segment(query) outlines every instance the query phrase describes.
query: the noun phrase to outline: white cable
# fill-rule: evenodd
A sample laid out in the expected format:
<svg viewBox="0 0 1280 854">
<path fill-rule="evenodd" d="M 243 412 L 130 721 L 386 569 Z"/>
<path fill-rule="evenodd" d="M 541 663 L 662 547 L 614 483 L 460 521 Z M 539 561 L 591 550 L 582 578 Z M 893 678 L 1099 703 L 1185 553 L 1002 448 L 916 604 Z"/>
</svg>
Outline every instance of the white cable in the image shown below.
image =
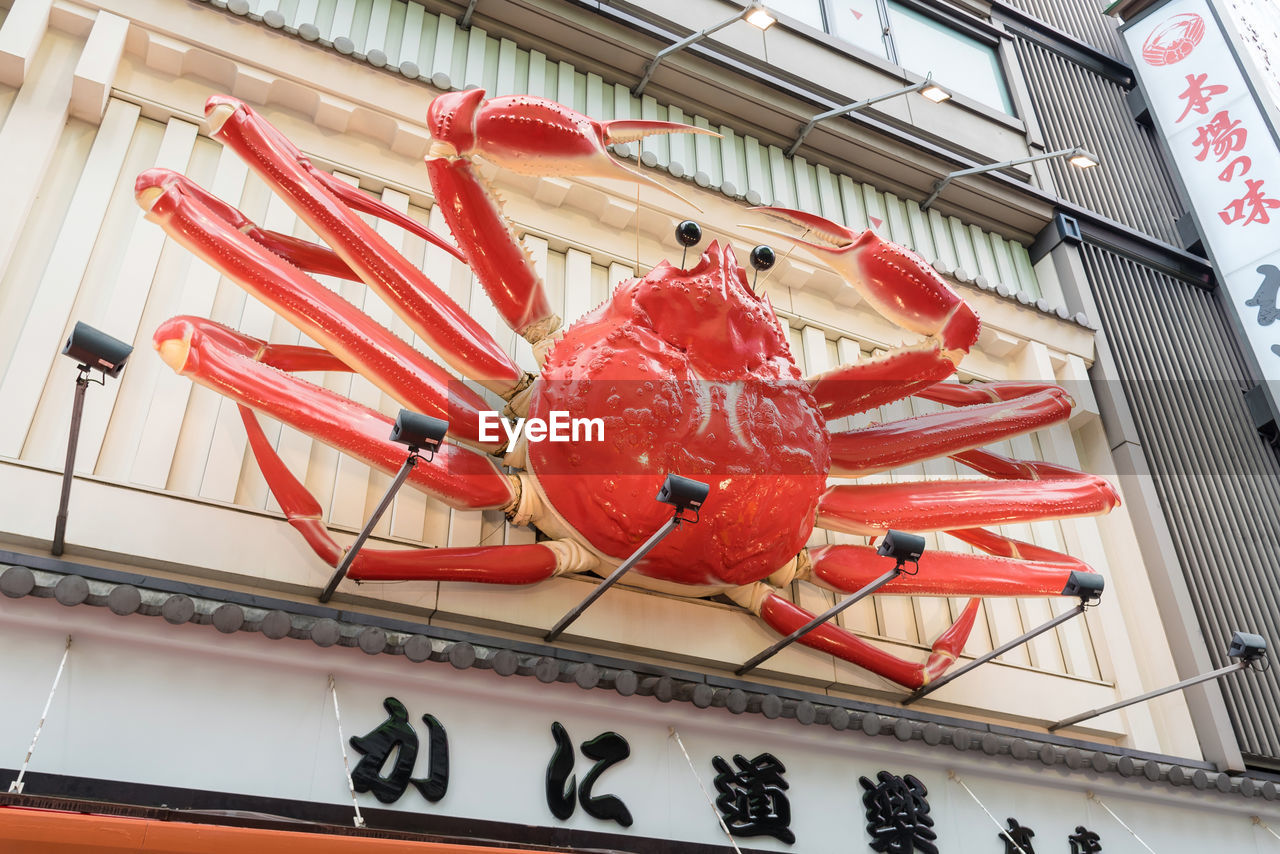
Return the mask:
<svg viewBox="0 0 1280 854">
<path fill-rule="evenodd" d="M 1110 814 L 1121 826 L 1125 830 L 1140 844 L 1148 851 L 1154 854 L 1156 852 L 1129 827 L 1103 802 L 1093 792 L 1089 792 L 1087 797 L 1095 802 Z"/>
<path fill-rule="evenodd" d="M 1253 816 L 1252 819 L 1253 823 L 1265 830 L 1278 840 L 1280 840 L 1280 834 L 1278 834 L 1272 829 L 1258 816 Z"/>
<path fill-rule="evenodd" d="M 697 772 L 679 734 L 674 727 L 669 727 L 669 733 L 675 740 L 682 752 L 698 785 L 712 810 L 716 815 L 719 824 L 736 853 L 742 854 L 723 819 L 723 818 Z"/>
<path fill-rule="evenodd" d="M 329 673 L 328 681 L 333 701 L 339 743 L 346 775 L 353 804 L 355 815 L 353 820 L 354 826 L 361 828 L 365 826 L 365 822 L 361 814 L 351 774 L 345 739 L 342 732 L 335 677 Z"/>
<path fill-rule="evenodd" d="M 1004 828 L 999 822 L 978 798 L 968 786 L 958 776 L 953 770 L 948 770 L 948 778 L 959 784 L 980 807 L 999 831 L 999 836 L 1005 839 L 1021 854 L 1028 854 L 1009 834 L 1008 829 Z"/>
<path fill-rule="evenodd" d="M 52 701 L 67 661 L 72 640 L 72 636 L 68 634 L 62 657 L 33 738 L 17 778 L 10 785 L 9 792 L 19 794 L 23 793 L 23 780 L 51 707 Z"/>
</svg>

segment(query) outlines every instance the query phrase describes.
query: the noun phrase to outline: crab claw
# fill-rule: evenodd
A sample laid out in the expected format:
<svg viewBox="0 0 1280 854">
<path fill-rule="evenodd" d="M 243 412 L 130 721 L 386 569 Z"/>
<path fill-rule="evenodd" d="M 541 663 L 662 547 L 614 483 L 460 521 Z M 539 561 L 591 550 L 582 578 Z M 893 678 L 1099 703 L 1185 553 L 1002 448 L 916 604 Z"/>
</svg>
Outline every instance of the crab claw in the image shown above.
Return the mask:
<svg viewBox="0 0 1280 854">
<path fill-rule="evenodd" d="M 936 340 L 943 356 L 956 366 L 977 340 L 980 327 L 978 316 L 942 278 L 916 254 L 881 238 L 871 230 L 856 232 L 816 215 L 781 207 L 752 208 L 806 229 L 805 234 L 798 238 L 788 233 L 758 226 L 748 227 L 795 241 L 826 262 L 884 317 L 896 324 Z"/>
<path fill-rule="evenodd" d="M 597 121 L 556 102 L 536 96 L 507 96 L 485 100 L 482 88 L 438 95 L 429 106 L 427 119 L 433 141 L 428 157 L 465 157 L 476 153 L 491 163 L 528 176 L 583 176 L 640 181 L 670 193 L 696 209 L 693 203 L 648 176 L 619 161 L 605 146 L 626 143 L 657 134 L 688 133 L 721 136 L 714 131 L 673 122 L 650 120 Z"/>
<path fill-rule="evenodd" d="M 548 99 L 530 96 L 509 96 L 486 100 L 484 90 L 475 89 L 436 96 L 426 115 L 433 140 L 425 161 L 438 206 L 473 271 L 505 323 L 533 345 L 548 339 L 560 325 L 546 297 L 545 288 L 532 260 L 502 212 L 501 202 L 473 167 L 471 156 L 478 155 L 497 166 L 530 176 L 588 176 L 645 182 L 696 206 L 648 176 L 617 160 L 605 146 L 630 141 L 652 134 L 699 133 L 719 136 L 712 131 L 670 122 L 625 120 L 599 122 Z"/>
</svg>

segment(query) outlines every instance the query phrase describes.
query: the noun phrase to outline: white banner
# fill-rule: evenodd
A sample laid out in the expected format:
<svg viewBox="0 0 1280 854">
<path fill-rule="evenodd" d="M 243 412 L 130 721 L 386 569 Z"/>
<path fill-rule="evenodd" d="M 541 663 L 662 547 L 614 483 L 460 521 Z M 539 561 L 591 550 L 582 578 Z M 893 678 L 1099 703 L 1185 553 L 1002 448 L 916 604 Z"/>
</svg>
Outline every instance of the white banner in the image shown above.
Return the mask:
<svg viewBox="0 0 1280 854">
<path fill-rule="evenodd" d="M 1249 84 L 1249 80 L 1207 0 L 1173 0 L 1123 30 L 1158 131 L 1165 137 L 1173 164 L 1187 192 L 1208 251 L 1265 380 L 1280 381 L 1280 312 L 1276 300 L 1280 287 L 1280 150 Z"/>
</svg>

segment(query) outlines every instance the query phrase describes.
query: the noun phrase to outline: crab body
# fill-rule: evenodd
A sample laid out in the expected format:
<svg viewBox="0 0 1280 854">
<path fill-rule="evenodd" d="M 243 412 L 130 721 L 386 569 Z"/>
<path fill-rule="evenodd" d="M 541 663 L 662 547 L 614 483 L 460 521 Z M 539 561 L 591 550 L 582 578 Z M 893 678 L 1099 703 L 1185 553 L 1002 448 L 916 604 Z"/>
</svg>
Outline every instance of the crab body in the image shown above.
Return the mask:
<svg viewBox="0 0 1280 854">
<path fill-rule="evenodd" d="M 136 195 L 148 218 L 322 346 L 274 345 L 196 316 L 170 319 L 155 332 L 155 348 L 175 371 L 237 402 L 253 455 L 287 519 L 326 564 L 337 567 L 347 551 L 323 525 L 323 508 L 271 446 L 257 416 L 276 418 L 386 473 L 399 468 L 405 449 L 389 440 L 390 418 L 293 373 L 309 371 L 358 371 L 405 407 L 450 421 L 450 437 L 431 463 L 414 466 L 407 483 L 454 508 L 498 510 L 543 535 L 529 544 L 418 549 L 362 549 L 351 563 L 349 578 L 529 584 L 558 575 L 608 574 L 670 518 L 670 508 L 653 501 L 664 475 L 675 472 L 711 485 L 697 525 L 685 525 L 647 554 L 634 575 L 653 586 L 698 597 L 723 592 L 778 633 L 789 634 L 812 617 L 784 594 L 787 582 L 799 580 L 850 593 L 885 573 L 885 562 L 869 544 L 806 546 L 815 527 L 875 538 L 889 529 L 947 532 L 979 553 L 929 552 L 916 575 L 900 575 L 881 590 L 888 593 L 972 597 L 921 663 L 899 658 L 842 627 L 825 624 L 799 641 L 914 689 L 942 673 L 964 647 L 982 596 L 1047 596 L 1074 591 L 1088 566 L 1065 554 L 1002 536 L 983 527 L 1106 512 L 1118 499 L 1105 480 L 1050 463 L 1007 459 L 981 446 L 1066 420 L 1072 401 L 1060 388 L 1042 383 L 943 383 L 978 337 L 978 316 L 938 274 L 908 250 L 801 211 L 769 208 L 763 212 L 806 229 L 797 242 L 830 265 L 881 315 L 924 337 L 919 343 L 803 378 L 768 300 L 754 293 L 727 245 L 712 244 L 690 270 L 664 264 L 618 285 L 610 299 L 562 332 L 535 267 L 473 163 L 475 157 L 530 175 L 592 175 L 662 184 L 614 158 L 605 147 L 655 133 L 708 132 L 663 121 L 598 122 L 559 104 L 529 95 L 492 99 L 475 90 L 438 96 L 429 109 L 428 177 L 457 249 L 416 222 L 320 170 L 264 119 L 233 97 L 213 96 L 205 109 L 212 129 L 324 240 L 325 246 L 269 231 L 176 172 L 151 168 L 137 177 Z M 548 422 L 558 413 L 602 422 L 604 434 L 569 442 L 533 441 L 505 457 L 480 427 L 485 402 L 429 358 L 306 274 L 341 276 L 373 289 L 446 365 L 507 401 L 507 412 Z M 361 213 L 394 222 L 466 261 L 505 323 L 532 344 L 539 375 L 523 372 L 490 334 L 362 220 Z M 946 455 L 983 477 L 934 483 L 828 483 L 828 478 L 852 478 Z M 943 412 L 832 434 L 829 423 L 910 395 L 946 405 Z"/>
<path fill-rule="evenodd" d="M 697 586 L 736 586 L 763 579 L 797 554 L 809 536 L 829 465 L 829 441 L 817 403 L 792 359 L 787 340 L 767 300 L 753 294 L 730 249 L 712 244 L 696 266 L 686 271 L 662 263 L 644 278 L 623 281 L 608 301 L 571 327 L 549 353 L 531 404 L 531 415 L 545 417 L 557 410 L 604 420 L 604 441 L 573 444 L 542 442 L 529 445 L 530 468 L 553 507 L 594 549 L 618 561 L 628 556 L 670 513 L 653 499 L 667 472 L 714 484 L 699 523 L 651 551 L 636 571 L 659 580 Z"/>
</svg>

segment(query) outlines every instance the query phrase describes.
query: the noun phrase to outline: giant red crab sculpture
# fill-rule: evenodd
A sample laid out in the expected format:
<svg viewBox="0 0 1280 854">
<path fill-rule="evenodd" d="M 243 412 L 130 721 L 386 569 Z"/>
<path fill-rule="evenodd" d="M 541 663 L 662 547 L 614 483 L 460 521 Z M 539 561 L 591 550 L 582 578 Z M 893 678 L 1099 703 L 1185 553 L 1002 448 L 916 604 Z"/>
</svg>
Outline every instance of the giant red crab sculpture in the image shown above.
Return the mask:
<svg viewBox="0 0 1280 854">
<path fill-rule="evenodd" d="M 140 175 L 135 190 L 148 218 L 310 336 L 321 348 L 269 344 L 202 318 L 174 317 L 155 332 L 155 346 L 172 369 L 238 402 L 254 455 L 288 520 L 327 563 L 337 566 L 344 553 L 322 524 L 322 509 L 272 449 L 253 413 L 265 413 L 388 473 L 399 467 L 404 450 L 388 440 L 389 419 L 290 372 L 356 370 L 407 407 L 449 420 L 451 438 L 432 464 L 415 467 L 409 483 L 455 508 L 498 508 L 546 536 L 537 544 L 360 552 L 349 574 L 354 579 L 422 579 L 527 584 L 565 573 L 606 573 L 666 520 L 653 496 L 667 471 L 713 482 L 700 525 L 683 528 L 647 555 L 631 582 L 698 596 L 726 593 L 782 634 L 811 618 L 778 590 L 797 577 L 840 591 L 856 590 L 885 569 L 873 548 L 851 544 L 804 548 L 814 526 L 873 537 L 890 528 L 949 532 L 986 554 L 930 552 L 915 575 L 902 575 L 882 592 L 944 596 L 1057 595 L 1086 567 L 1071 557 L 984 530 L 982 526 L 1106 512 L 1118 499 L 1105 480 L 1056 465 L 1005 459 L 980 446 L 1066 419 L 1072 402 L 1059 387 L 1033 383 L 941 384 L 978 337 L 979 318 L 921 259 L 867 231 L 860 234 L 800 211 L 769 210 L 807 227 L 807 248 L 826 260 L 884 316 L 925 337 L 922 343 L 804 380 L 791 357 L 786 335 L 766 298 L 752 292 L 730 249 L 713 243 L 690 270 L 661 263 L 643 278 L 623 281 L 606 302 L 561 334 L 533 266 L 470 161 L 473 155 L 524 174 L 647 178 L 614 160 L 604 146 L 656 133 L 698 132 L 697 128 L 652 121 L 596 122 L 556 103 L 533 97 L 485 99 L 475 90 L 436 97 L 429 110 L 431 185 L 461 254 L 417 223 L 317 169 L 273 127 L 236 99 L 215 95 L 205 107 L 213 134 L 243 157 L 331 249 L 263 229 L 179 174 L 155 168 Z M 362 281 L 376 291 L 451 368 L 509 401 L 508 412 L 546 419 L 555 410 L 604 419 L 604 441 L 530 444 L 501 461 L 479 428 L 484 399 L 303 271 Z M 505 321 L 533 345 L 542 374 L 523 373 L 484 330 L 364 222 L 359 212 L 392 220 L 466 260 Z M 900 659 L 835 625 L 826 624 L 801 640 L 908 687 L 919 687 L 946 670 L 968 638 L 980 600 L 973 597 L 922 664 Z M 828 476 L 857 476 L 945 454 L 988 477 L 954 482 L 828 485 Z M 951 406 L 941 413 L 830 435 L 825 423 L 913 394 Z M 523 469 L 505 475 L 499 462 Z"/>
</svg>

